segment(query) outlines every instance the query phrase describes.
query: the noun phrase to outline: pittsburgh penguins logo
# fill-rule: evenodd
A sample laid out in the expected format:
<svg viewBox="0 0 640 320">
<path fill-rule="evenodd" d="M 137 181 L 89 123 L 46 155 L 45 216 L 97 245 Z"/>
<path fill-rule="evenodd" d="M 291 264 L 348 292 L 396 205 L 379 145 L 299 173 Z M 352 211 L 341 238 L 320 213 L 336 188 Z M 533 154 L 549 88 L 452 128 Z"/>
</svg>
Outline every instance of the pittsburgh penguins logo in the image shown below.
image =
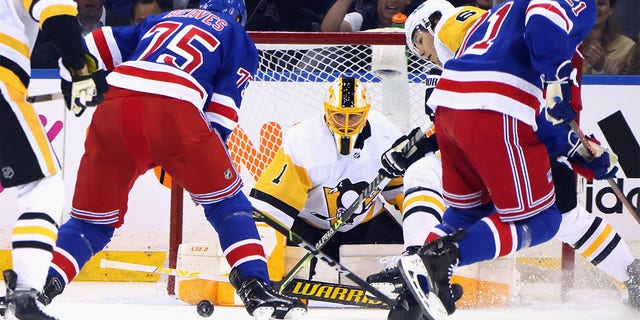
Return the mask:
<svg viewBox="0 0 640 320">
<path fill-rule="evenodd" d="M 353 183 L 348 179 L 341 180 L 334 188 L 324 187 L 324 191 L 326 206 L 328 210 L 327 215 L 322 215 L 318 213 L 314 213 L 315 216 L 322 219 L 330 221 L 330 224 L 334 224 L 336 220 L 342 216 L 358 197 L 361 192 L 368 186 L 368 182 L 359 182 Z M 366 199 L 355 211 L 350 221 L 344 221 L 347 223 L 357 218 L 357 216 L 367 212 L 373 203 L 372 199 Z"/>
</svg>

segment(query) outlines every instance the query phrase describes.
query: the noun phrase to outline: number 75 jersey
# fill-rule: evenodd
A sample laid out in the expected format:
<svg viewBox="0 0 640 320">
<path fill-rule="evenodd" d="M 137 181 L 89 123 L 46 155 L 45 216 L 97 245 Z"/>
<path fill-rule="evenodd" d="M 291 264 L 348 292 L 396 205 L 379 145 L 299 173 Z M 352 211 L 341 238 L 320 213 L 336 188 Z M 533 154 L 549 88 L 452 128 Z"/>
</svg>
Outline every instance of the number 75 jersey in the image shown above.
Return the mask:
<svg viewBox="0 0 640 320">
<path fill-rule="evenodd" d="M 99 61 L 101 68 L 111 71 L 107 78 L 109 85 L 131 90 L 161 95 L 188 101 L 205 114 L 207 119 L 231 131 L 237 125 L 238 117 L 237 111 L 240 107 L 244 90 L 255 74 L 258 63 L 257 49 L 243 27 L 227 14 L 197 9 L 173 10 L 172 11 L 153 16 L 135 25 L 120 27 L 104 27 L 93 32 L 85 37 L 85 46 Z"/>
</svg>

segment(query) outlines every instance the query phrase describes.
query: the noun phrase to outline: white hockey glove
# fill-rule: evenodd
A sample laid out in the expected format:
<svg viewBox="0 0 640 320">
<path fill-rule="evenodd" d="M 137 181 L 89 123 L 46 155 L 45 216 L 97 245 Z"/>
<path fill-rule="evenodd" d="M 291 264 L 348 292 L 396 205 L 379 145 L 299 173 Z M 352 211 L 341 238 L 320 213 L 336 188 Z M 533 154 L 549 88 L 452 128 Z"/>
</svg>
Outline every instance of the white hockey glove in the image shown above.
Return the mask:
<svg viewBox="0 0 640 320">
<path fill-rule="evenodd" d="M 381 163 L 383 167 L 379 171 L 379 173 L 387 177 L 392 178 L 403 176 L 406 169 L 412 164 L 430 152 L 436 152 L 438 149 L 435 133 L 428 136 L 422 133 L 420 126 L 412 130 L 409 134 L 401 137 L 394 142 L 391 148 L 384 152 L 381 157 Z M 409 142 L 410 138 L 419 135 L 421 135 L 413 147 L 406 151 L 402 151 Z"/>
<path fill-rule="evenodd" d="M 104 94 L 108 89 L 105 73 L 102 69 L 98 69 L 97 60 L 89 54 L 85 52 L 85 69 L 73 71 L 68 69 L 62 65 L 61 59 L 59 59 L 61 83 L 61 88 L 67 108 L 73 112 L 78 117 L 82 115 L 87 107 L 95 107 L 104 100 Z"/>
<path fill-rule="evenodd" d="M 574 119 L 576 115 L 576 113 L 571 104 L 571 85 L 578 85 L 576 80 L 577 70 L 571 65 L 571 61 L 567 60 L 558 67 L 555 75 L 555 79 L 546 80 L 546 104 L 545 113 L 546 119 L 554 125 L 568 122 Z"/>
</svg>

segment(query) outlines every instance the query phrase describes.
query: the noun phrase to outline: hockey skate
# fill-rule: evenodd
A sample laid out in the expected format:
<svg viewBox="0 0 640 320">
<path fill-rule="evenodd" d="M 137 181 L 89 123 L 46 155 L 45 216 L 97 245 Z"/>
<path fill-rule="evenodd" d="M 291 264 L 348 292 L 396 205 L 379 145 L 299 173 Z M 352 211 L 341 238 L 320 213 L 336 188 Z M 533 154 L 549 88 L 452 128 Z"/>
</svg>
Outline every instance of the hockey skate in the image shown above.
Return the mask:
<svg viewBox="0 0 640 320">
<path fill-rule="evenodd" d="M 248 313 L 258 320 L 266 320 L 271 318 L 280 319 L 298 319 L 302 318 L 306 315 L 307 307 L 299 299 L 283 295 L 278 293 L 261 279 L 254 277 L 243 278 L 239 269 L 233 268 L 230 273 L 229 278 L 238 295 L 243 302 Z"/>
<path fill-rule="evenodd" d="M 427 319 L 424 315 L 421 306 L 416 302 L 415 298 L 408 288 L 402 287 L 396 299 L 396 303 L 389 312 L 387 320 L 420 320 Z M 398 269 L 398 273 L 400 276 L 400 272 Z"/>
<path fill-rule="evenodd" d="M 42 292 L 38 294 L 37 299 L 45 306 L 51 303 L 52 299 L 63 292 L 65 285 L 62 279 L 55 275 L 49 275 L 47 278 Z"/>
<path fill-rule="evenodd" d="M 47 315 L 40 307 L 36 299 L 38 292 L 36 289 L 30 288 L 16 288 L 17 282 L 17 275 L 13 270 L 9 269 L 2 272 L 6 283 L 6 292 L 5 301 L 6 309 L 4 313 L 5 319 L 36 320 L 56 320 L 56 318 Z"/>
<path fill-rule="evenodd" d="M 443 319 L 455 311 L 455 301 L 461 297 L 461 287 L 450 284 L 453 268 L 459 261 L 459 251 L 457 242 L 465 236 L 465 230 L 459 230 L 451 234 L 433 241 L 425 245 L 414 255 L 402 257 L 399 263 L 399 269 L 408 288 L 420 306 L 427 319 L 432 320 Z"/>
<path fill-rule="evenodd" d="M 630 306 L 636 309 L 640 309 L 640 259 L 635 259 L 627 268 L 627 273 L 631 279 L 625 282 L 628 292 L 628 297 L 625 303 Z"/>
<path fill-rule="evenodd" d="M 416 253 L 420 247 L 418 246 L 408 247 L 400 256 L 395 256 L 381 259 L 380 261 L 384 266 L 383 270 L 377 273 L 370 275 L 366 278 L 366 282 L 372 285 L 372 286 L 388 296 L 393 297 L 397 296 L 402 290 L 404 286 L 403 278 L 398 268 L 398 262 L 402 256 L 408 256 Z"/>
</svg>

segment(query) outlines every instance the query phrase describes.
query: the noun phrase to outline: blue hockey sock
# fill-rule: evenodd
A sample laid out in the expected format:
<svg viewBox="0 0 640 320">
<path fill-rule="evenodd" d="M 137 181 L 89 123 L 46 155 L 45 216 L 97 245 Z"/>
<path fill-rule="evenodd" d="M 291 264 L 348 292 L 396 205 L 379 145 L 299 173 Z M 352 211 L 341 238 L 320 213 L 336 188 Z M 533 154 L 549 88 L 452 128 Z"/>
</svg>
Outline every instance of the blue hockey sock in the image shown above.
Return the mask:
<svg viewBox="0 0 640 320">
<path fill-rule="evenodd" d="M 244 278 L 251 276 L 260 278 L 267 283 L 270 283 L 264 251 L 256 226 L 251 214 L 252 207 L 247 199 L 241 191 L 232 197 L 216 203 L 203 205 L 207 219 L 212 225 L 218 234 L 220 245 L 230 266 L 239 268 Z"/>
<path fill-rule="evenodd" d="M 460 229 L 466 229 L 481 219 L 490 215 L 496 212 L 495 206 L 491 202 L 484 205 L 469 209 L 460 209 L 452 207 L 448 207 L 443 215 L 443 224 L 455 231 L 455 230 Z"/>
<path fill-rule="evenodd" d="M 52 266 L 49 270 L 49 275 L 56 275 L 68 283 L 76 276 L 79 271 L 94 254 L 102 250 L 111 239 L 115 231 L 114 227 L 107 225 L 99 225 L 80 220 L 72 217 L 59 228 L 58 237 L 56 244 Z"/>
<path fill-rule="evenodd" d="M 532 217 L 523 220 L 512 222 L 502 222 L 497 214 L 491 215 L 474 224 L 468 228 L 466 237 L 459 241 L 460 257 L 460 266 L 472 264 L 481 261 L 493 259 L 510 254 L 522 249 L 540 244 L 549 240 L 555 235 L 559 227 L 561 219 L 561 215 L 558 209 L 554 205 Z"/>
</svg>

